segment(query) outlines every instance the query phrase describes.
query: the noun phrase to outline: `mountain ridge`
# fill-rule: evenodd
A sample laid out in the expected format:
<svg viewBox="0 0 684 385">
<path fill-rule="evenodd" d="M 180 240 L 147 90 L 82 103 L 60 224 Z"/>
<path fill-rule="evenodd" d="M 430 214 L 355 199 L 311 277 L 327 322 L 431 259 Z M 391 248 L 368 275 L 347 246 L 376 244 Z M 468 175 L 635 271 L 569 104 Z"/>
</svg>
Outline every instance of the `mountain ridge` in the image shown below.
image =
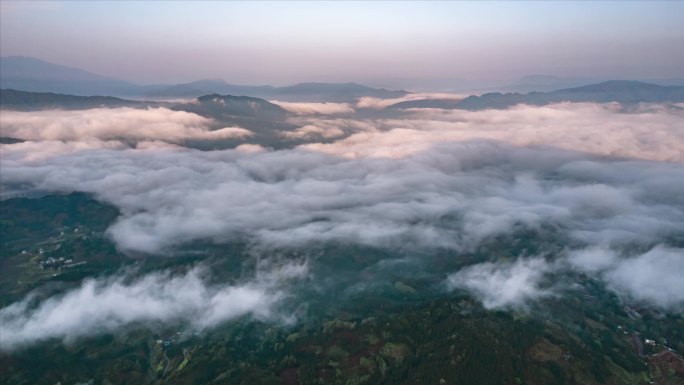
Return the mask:
<svg viewBox="0 0 684 385">
<path fill-rule="evenodd" d="M 348 102 L 362 96 L 370 96 L 382 98 L 392 98 L 407 95 L 406 91 L 371 87 L 352 82 L 342 83 L 310 82 L 278 87 L 267 85 L 241 85 L 231 84 L 221 79 L 202 79 L 186 83 L 142 85 L 94 73 L 78 68 L 52 63 L 36 58 L 24 56 L 0 56 L 0 88 L 34 92 L 53 93 L 80 96 L 94 96 L 103 95 L 119 97 L 164 98 L 194 98 L 209 94 L 245 95 L 265 99 L 279 99 L 285 101 L 311 101 Z"/>
<path fill-rule="evenodd" d="M 388 107 L 391 109 L 430 108 L 475 110 L 492 109 L 503 109 L 519 104 L 526 104 L 538 106 L 563 102 L 594 102 L 598 103 L 613 102 L 624 104 L 668 102 L 684 102 L 684 86 L 664 86 L 632 80 L 612 80 L 578 87 L 561 89 L 549 92 L 511 93 L 505 93 L 495 92 L 469 96 L 461 100 L 425 99 L 400 102 Z"/>
</svg>

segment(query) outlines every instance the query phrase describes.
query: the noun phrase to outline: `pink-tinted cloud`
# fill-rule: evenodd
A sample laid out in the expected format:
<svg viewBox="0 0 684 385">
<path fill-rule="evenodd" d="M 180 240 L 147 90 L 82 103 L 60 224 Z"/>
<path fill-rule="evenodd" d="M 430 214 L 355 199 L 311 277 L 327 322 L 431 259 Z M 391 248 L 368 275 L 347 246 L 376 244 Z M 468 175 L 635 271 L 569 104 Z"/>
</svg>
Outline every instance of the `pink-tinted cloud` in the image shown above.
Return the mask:
<svg viewBox="0 0 684 385">
<path fill-rule="evenodd" d="M 347 103 L 335 103 L 329 102 L 325 103 L 305 102 L 285 102 L 274 100 L 270 102 L 279 106 L 288 111 L 298 115 L 340 115 L 353 113 L 356 111 Z"/>
<path fill-rule="evenodd" d="M 412 111 L 412 115 L 404 119 L 379 119 L 364 123 L 371 126 L 366 132 L 358 132 L 340 141 L 329 144 L 307 144 L 304 148 L 349 157 L 402 157 L 424 150 L 437 143 L 464 141 L 478 139 L 498 140 L 519 146 L 549 146 L 601 155 L 678 162 L 684 161 L 684 110 L 655 105 L 645 106 L 633 113 L 624 113 L 618 104 L 563 103 L 544 107 L 521 105 L 505 110 L 466 111 L 462 110 L 418 109 Z M 310 125 L 335 125 L 331 120 L 309 120 Z M 364 125 L 357 125 L 361 130 Z"/>
<path fill-rule="evenodd" d="M 57 110 L 26 112 L 4 110 L 0 116 L 0 123 L 3 129 L 3 135 L 26 140 L 53 140 L 76 141 L 97 139 L 106 140 L 126 139 L 135 141 L 140 140 L 159 140 L 175 143 L 191 139 L 206 140 L 248 137 L 252 135 L 251 131 L 238 127 L 228 127 L 213 131 L 209 130 L 212 120 L 193 113 L 162 108 L 143 109 L 125 108 L 106 109 L 99 108 L 83 110 Z"/>
</svg>

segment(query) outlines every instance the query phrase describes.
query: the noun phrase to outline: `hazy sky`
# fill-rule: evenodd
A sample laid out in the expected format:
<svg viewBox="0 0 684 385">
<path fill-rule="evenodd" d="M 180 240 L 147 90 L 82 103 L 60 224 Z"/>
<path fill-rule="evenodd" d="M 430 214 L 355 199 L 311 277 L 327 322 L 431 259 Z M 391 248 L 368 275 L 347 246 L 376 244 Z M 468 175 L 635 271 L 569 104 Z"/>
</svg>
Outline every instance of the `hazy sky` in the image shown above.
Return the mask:
<svg viewBox="0 0 684 385">
<path fill-rule="evenodd" d="M 684 77 L 684 2 L 492 2 L 243 2 L 31 2 L 3 1 L 1 7 L 0 39 L 2 56 L 19 55 L 31 56 L 141 83 L 190 81 L 202 78 L 222 78 L 233 83 L 289 83 L 308 80 L 357 81 L 380 78 L 455 78 L 504 80 L 530 74 L 646 79 Z"/>
</svg>

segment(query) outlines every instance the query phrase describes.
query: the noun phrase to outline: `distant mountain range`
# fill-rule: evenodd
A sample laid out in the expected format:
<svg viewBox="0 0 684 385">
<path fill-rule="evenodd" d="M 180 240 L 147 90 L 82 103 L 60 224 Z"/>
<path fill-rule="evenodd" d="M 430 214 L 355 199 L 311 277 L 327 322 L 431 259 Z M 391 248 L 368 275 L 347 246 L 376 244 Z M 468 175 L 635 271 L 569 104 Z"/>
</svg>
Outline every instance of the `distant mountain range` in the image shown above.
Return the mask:
<svg viewBox="0 0 684 385">
<path fill-rule="evenodd" d="M 0 88 L 8 88 L 26 91 L 39 92 L 50 92 L 83 96 L 101 95 L 120 96 L 132 96 L 140 92 L 140 86 L 120 80 L 91 73 L 81 69 L 56 64 L 29 57 L 20 56 L 0 57 Z"/>
<path fill-rule="evenodd" d="M 663 86 L 635 81 L 616 80 L 578 87 L 558 90 L 546 93 L 542 92 L 533 92 L 525 94 L 517 93 L 488 93 L 478 96 L 473 95 L 461 100 L 454 100 L 426 99 L 401 102 L 390 106 L 391 109 L 429 108 L 477 110 L 488 109 L 504 109 L 518 104 L 541 105 L 563 102 L 616 102 L 624 104 L 631 104 L 645 102 L 668 102 L 673 103 L 684 102 L 684 86 Z"/>
<path fill-rule="evenodd" d="M 355 83 L 302 83 L 290 86 L 281 87 L 233 85 L 220 80 L 201 80 L 195 82 L 173 85 L 158 89 L 147 93 L 147 96 L 159 98 L 169 98 L 192 97 L 209 94 L 247 95 L 267 99 L 287 101 L 315 101 L 338 102 L 349 102 L 363 96 L 370 96 L 380 98 L 397 98 L 406 95 L 407 91 L 395 91 L 370 87 Z"/>
<path fill-rule="evenodd" d="M 193 103 L 181 102 L 169 102 L 139 101 L 107 96 L 83 96 L 21 91 L 10 89 L 0 89 L 0 108 L 29 111 L 48 109 L 64 109 L 68 110 L 79 109 L 129 107 L 139 108 L 152 107 L 164 107 L 191 112 L 221 120 L 233 118 L 244 118 L 264 120 L 275 120 L 284 118 L 287 112 L 279 106 L 263 99 L 251 97 L 213 94 L 197 97 Z"/>
<path fill-rule="evenodd" d="M 601 83 L 549 92 L 511 93 L 491 93 L 469 96 L 464 99 L 426 99 L 405 101 L 391 105 L 388 110 L 402 110 L 412 108 L 430 108 L 475 110 L 508 108 L 517 104 L 542 105 L 564 102 L 591 102 L 598 103 L 615 102 L 627 105 L 639 103 L 677 103 L 684 102 L 684 86 L 664 86 L 628 80 L 614 80 Z M 103 107 L 140 107 L 165 106 L 179 110 L 189 111 L 219 119 L 234 117 L 253 118 L 264 120 L 277 120 L 288 114 L 279 106 L 264 99 L 255 97 L 213 94 L 197 97 L 195 103 L 140 101 L 107 96 L 87 96 L 67 95 L 48 92 L 30 92 L 3 88 L 0 92 L 0 107 L 18 110 L 36 110 L 53 108 L 70 109 L 77 109 Z M 287 88 L 290 95 L 294 94 L 311 95 L 316 92 L 321 92 L 319 86 L 325 88 L 330 96 L 330 90 L 337 88 L 341 95 L 348 89 L 338 84 L 329 87 L 314 82 L 289 87 L 272 88 L 276 90 Z"/>
<path fill-rule="evenodd" d="M 425 99 L 400 102 L 389 106 L 388 111 L 415 108 L 462 109 L 467 110 L 504 109 L 518 104 L 541 105 L 563 102 L 616 102 L 625 105 L 632 105 L 638 103 L 677 103 L 684 102 L 684 86 L 663 86 L 634 81 L 608 81 L 602 83 L 548 92 L 514 93 L 487 93 L 479 96 L 473 95 L 460 100 L 448 99 Z M 191 112 L 221 120 L 240 118 L 275 121 L 283 118 L 288 114 L 283 108 L 262 98 L 229 95 L 211 94 L 198 97 L 194 103 L 178 102 L 139 101 L 107 96 L 83 96 L 1 89 L 0 94 L 0 107 L 17 110 L 35 110 L 56 108 L 63 109 L 78 109 L 104 107 L 135 107 L 139 108 L 161 106 Z M 290 87 L 290 95 L 297 92 L 308 95 L 318 91 L 318 85 L 304 84 Z M 340 92 L 346 88 L 339 87 Z M 329 86 L 328 90 L 335 89 Z"/>
<path fill-rule="evenodd" d="M 0 89 L 0 107 L 16 110 L 64 109 L 83 109 L 103 107 L 140 107 L 155 104 L 152 102 L 145 102 L 122 99 L 116 97 L 106 96 L 81 96 L 60 94 L 48 92 L 36 92 L 20 91 L 12 89 Z"/>
<path fill-rule="evenodd" d="M 602 82 L 609 79 L 573 77 L 563 77 L 551 75 L 536 74 L 534 75 L 528 75 L 521 78 L 514 84 L 505 86 L 498 91 L 526 93 L 531 92 L 548 92 L 556 90 L 583 86 Z"/>
<path fill-rule="evenodd" d="M 304 83 L 283 87 L 233 85 L 219 79 L 210 79 L 172 85 L 139 85 L 117 79 L 94 74 L 81 69 L 46 62 L 35 58 L 19 56 L 0 57 L 0 88 L 36 92 L 49 92 L 82 96 L 102 95 L 138 98 L 192 98 L 209 94 L 245 95 L 254 97 L 287 101 L 305 101 L 350 102 L 362 96 L 371 96 L 381 98 L 394 98 L 404 96 L 407 92 L 368 87 L 355 83 Z"/>
</svg>

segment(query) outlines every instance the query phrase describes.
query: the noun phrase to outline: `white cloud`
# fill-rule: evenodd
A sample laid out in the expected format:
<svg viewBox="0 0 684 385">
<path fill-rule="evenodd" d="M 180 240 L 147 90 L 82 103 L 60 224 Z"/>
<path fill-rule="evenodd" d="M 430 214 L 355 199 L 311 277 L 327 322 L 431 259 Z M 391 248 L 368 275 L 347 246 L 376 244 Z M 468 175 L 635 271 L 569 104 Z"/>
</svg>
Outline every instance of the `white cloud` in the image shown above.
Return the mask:
<svg viewBox="0 0 684 385">
<path fill-rule="evenodd" d="M 206 273 L 200 268 L 196 268 L 182 275 L 173 276 L 168 273 L 153 273 L 131 281 L 122 276 L 106 279 L 90 279 L 83 282 L 80 287 L 71 290 L 59 296 L 50 297 L 33 307 L 31 297 L 0 310 L 0 350 L 10 350 L 48 339 L 59 338 L 69 342 L 77 338 L 119 331 L 124 328 L 132 326 L 152 328 L 163 324 L 182 323 L 195 330 L 208 328 L 235 318 L 248 315 L 260 319 L 267 319 L 273 316 L 273 307 L 285 294 L 282 287 L 283 281 L 304 276 L 307 271 L 306 265 L 288 265 L 263 273 L 251 281 L 230 285 L 208 285 L 202 276 Z"/>
<path fill-rule="evenodd" d="M 569 253 L 568 261 L 573 268 L 585 272 L 595 274 L 606 282 L 611 289 L 628 298 L 639 302 L 644 305 L 666 309 L 684 311 L 684 249 L 668 247 L 660 245 L 642 254 L 624 256 L 617 252 L 601 246 L 578 250 Z"/>
<path fill-rule="evenodd" d="M 457 101 L 466 98 L 468 95 L 450 93 L 411 93 L 399 98 L 386 99 L 371 97 L 362 97 L 357 101 L 356 108 L 365 108 L 381 110 L 398 103 L 406 101 L 423 100 L 450 100 Z"/>
<path fill-rule="evenodd" d="M 591 244 L 649 243 L 682 231 L 684 212 L 679 192 L 684 188 L 684 170 L 677 164 L 588 160 L 584 156 L 548 150 L 516 148 L 492 142 L 446 143 L 414 155 L 397 159 L 373 158 L 347 159 L 301 149 L 273 151 L 246 151 L 242 149 L 206 152 L 182 148 L 84 150 L 40 159 L 31 158 L 38 147 L 33 146 L 27 153 L 22 145 L 5 145 L 2 152 L 2 183 L 5 190 L 21 186 L 56 192 L 85 191 L 120 208 L 122 215 L 108 232 L 123 250 L 155 253 L 185 242 L 202 239 L 222 241 L 246 237 L 261 245 L 299 247 L 312 242 L 341 241 L 386 247 L 408 245 L 468 250 L 489 237 L 509 233 L 518 224 L 536 229 L 544 225 L 558 226 L 575 240 Z M 53 142 L 43 142 L 49 149 Z"/>
<path fill-rule="evenodd" d="M 329 102 L 325 103 L 305 102 L 285 102 L 274 100 L 270 102 L 275 104 L 288 111 L 298 115 L 337 115 L 350 114 L 356 111 L 347 103 L 335 103 Z"/>
<path fill-rule="evenodd" d="M 212 140 L 234 138 L 244 138 L 249 137 L 254 135 L 254 133 L 246 129 L 238 127 L 225 127 L 220 129 L 204 132 L 195 136 L 188 136 L 187 139 L 195 139 Z"/>
<path fill-rule="evenodd" d="M 591 273 L 596 273 L 602 271 L 615 265 L 618 263 L 618 256 L 616 252 L 604 246 L 595 246 L 586 249 L 576 250 L 570 252 L 568 256 L 568 262 L 575 268 L 579 270 Z"/>
<path fill-rule="evenodd" d="M 543 276 L 551 269 L 543 258 L 533 258 L 531 259 L 519 259 L 511 263 L 495 263 L 487 262 L 467 267 L 447 277 L 447 287 L 452 290 L 458 288 L 465 289 L 471 292 L 489 309 L 508 307 L 523 307 L 527 302 L 552 294 L 549 290 L 541 288 L 540 284 Z"/>
<path fill-rule="evenodd" d="M 684 249 L 670 248 L 660 246 L 654 248 L 648 252 L 640 255 L 622 260 L 612 268 L 605 271 L 603 277 L 610 286 L 615 290 L 626 295 L 631 298 L 639 301 L 645 305 L 653 305 L 666 309 L 676 309 L 684 312 Z"/>
<path fill-rule="evenodd" d="M 416 109 L 411 116 L 400 119 L 378 119 L 370 121 L 373 125 L 364 131 L 360 125 L 357 132 L 344 140 L 330 144 L 311 144 L 305 146 L 313 150 L 350 157 L 402 157 L 422 151 L 437 143 L 481 139 L 502 141 L 518 146 L 547 146 L 599 155 L 634 158 L 659 161 L 684 162 L 684 111 L 655 105 L 633 113 L 622 113 L 616 104 L 563 103 L 541 107 L 521 105 L 505 110 L 466 111 L 458 110 Z M 306 124 L 319 126 L 323 124 L 335 124 L 331 121 L 323 119 L 309 119 Z"/>
<path fill-rule="evenodd" d="M 175 143 L 190 139 L 210 140 L 247 137 L 253 135 L 250 131 L 237 127 L 227 127 L 212 131 L 208 130 L 213 120 L 192 113 L 161 108 L 138 109 L 132 108 L 97 108 L 85 110 L 52 110 L 27 112 L 4 110 L 0 116 L 4 136 L 34 141 L 47 140 L 77 141 L 90 140 L 117 140 L 121 139 L 138 140 L 159 140 Z"/>
<path fill-rule="evenodd" d="M 345 132 L 338 128 L 334 127 L 328 128 L 320 127 L 313 125 L 308 125 L 295 129 L 297 130 L 284 132 L 282 134 L 283 137 L 291 139 L 314 138 L 323 138 L 327 139 L 332 138 L 337 138 L 345 135 Z"/>
<path fill-rule="evenodd" d="M 292 135 L 333 137 L 341 132 L 353 135 L 329 144 L 310 144 L 276 152 L 257 145 L 243 145 L 233 150 L 197 151 L 151 138 L 139 141 L 134 149 L 116 140 L 84 139 L 69 142 L 47 141 L 2 145 L 2 191 L 25 189 L 58 192 L 84 191 L 119 208 L 122 214 L 107 232 L 122 250 L 156 254 L 194 240 L 226 241 L 247 240 L 256 248 L 298 248 L 330 242 L 367 245 L 394 250 L 446 248 L 466 252 L 499 235 L 509 235 L 522 228 L 540 232 L 551 230 L 580 249 L 569 254 L 565 268 L 581 270 L 605 280 L 617 293 L 668 308 L 676 308 L 680 297 L 670 291 L 678 285 L 657 286 L 653 281 L 657 275 L 672 283 L 679 272 L 675 256 L 680 250 L 666 247 L 645 256 L 624 255 L 618 251 L 637 246 L 645 250 L 657 244 L 670 244 L 684 233 L 684 186 L 682 112 L 653 105 L 628 114 L 619 112 L 616 105 L 564 104 L 541 107 L 520 106 L 504 111 L 418 111 L 406 119 L 370 119 L 294 117 L 302 128 Z M 538 283 L 549 267 L 532 259 L 505 265 L 482 265 L 457 275 L 466 288 L 478 291 L 489 306 L 499 307 L 538 297 Z M 635 285 L 624 279 L 648 261 L 653 269 Z M 486 272 L 502 278 L 502 287 L 485 279 Z M 513 286 L 511 297 L 487 295 Z"/>
</svg>

